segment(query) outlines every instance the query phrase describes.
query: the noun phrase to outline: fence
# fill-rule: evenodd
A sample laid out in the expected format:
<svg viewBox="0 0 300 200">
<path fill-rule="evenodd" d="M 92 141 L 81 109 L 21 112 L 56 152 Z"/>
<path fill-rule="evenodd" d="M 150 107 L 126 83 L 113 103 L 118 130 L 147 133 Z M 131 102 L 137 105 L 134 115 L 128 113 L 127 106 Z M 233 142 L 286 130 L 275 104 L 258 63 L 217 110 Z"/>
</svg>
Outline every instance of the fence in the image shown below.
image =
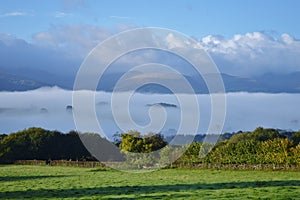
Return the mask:
<svg viewBox="0 0 300 200">
<path fill-rule="evenodd" d="M 104 168 L 105 166 L 103 163 L 94 161 L 76 161 L 58 160 L 18 160 L 14 162 L 14 164 L 25 165 L 38 165 L 43 166 L 41 165 L 58 166 L 64 166 L 81 167 L 92 168 L 99 167 Z"/>
<path fill-rule="evenodd" d="M 183 168 L 206 169 L 214 169 L 221 170 L 219 169 L 232 170 L 300 170 L 300 166 L 279 165 L 271 164 L 260 164 L 256 165 L 244 164 L 221 164 L 199 163 L 192 163 L 176 162 L 171 165 L 171 166 L 165 168 Z M 67 166 L 76 167 L 93 168 L 97 167 L 98 168 L 107 168 L 104 163 L 93 161 L 79 161 L 57 160 L 48 160 L 50 161 L 44 160 L 18 160 L 13 164 L 26 165 L 38 165 L 43 166 L 41 165 L 58 166 Z M 110 166 L 118 166 L 122 163 L 116 162 L 110 162 Z"/>
<path fill-rule="evenodd" d="M 204 169 L 211 169 L 222 170 L 220 169 L 227 170 L 300 170 L 300 166 L 298 165 L 286 165 L 266 164 L 222 164 L 202 163 L 192 163 L 194 164 L 188 163 L 179 162 L 177 163 L 175 162 L 172 166 L 172 168 L 185 168 Z"/>
</svg>

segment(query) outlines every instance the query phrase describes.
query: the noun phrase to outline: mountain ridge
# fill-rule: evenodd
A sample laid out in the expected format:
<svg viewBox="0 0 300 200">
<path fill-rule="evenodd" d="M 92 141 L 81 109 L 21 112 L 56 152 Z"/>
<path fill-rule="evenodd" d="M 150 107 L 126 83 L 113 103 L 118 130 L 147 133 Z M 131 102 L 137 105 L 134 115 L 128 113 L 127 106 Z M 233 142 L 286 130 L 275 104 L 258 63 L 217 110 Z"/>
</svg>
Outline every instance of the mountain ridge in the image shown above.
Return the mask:
<svg viewBox="0 0 300 200">
<path fill-rule="evenodd" d="M 221 73 L 221 76 L 223 80 L 226 92 L 254 92 L 277 93 L 300 93 L 300 71 L 288 74 L 266 74 L 252 78 L 247 78 Z M 18 75 L 0 71 L 0 91 L 23 91 L 36 89 L 42 87 L 48 87 L 57 86 L 63 89 L 72 89 L 74 80 L 73 76 L 60 76 L 39 72 L 35 73 L 40 77 L 35 78 L 34 74 L 28 72 L 23 75 Z M 142 85 L 136 91 L 143 93 L 172 93 L 171 90 L 163 86 L 156 84 L 149 84 L 143 85 L 143 82 L 148 79 L 151 80 L 163 80 L 164 75 L 158 73 L 156 78 L 154 73 L 149 75 L 141 73 L 135 73 L 131 76 L 128 76 L 128 80 L 120 89 L 120 91 L 127 91 L 135 85 Z M 113 92 L 116 83 L 124 73 L 111 73 L 107 74 L 100 79 L 97 89 L 99 91 Z M 201 94 L 205 94 L 209 93 L 208 89 L 203 78 L 204 77 L 193 75 L 184 75 L 196 93 Z M 173 76 L 169 75 L 164 81 L 173 86 L 176 87 L 177 91 L 185 94 L 184 87 L 181 88 L 179 80 L 179 76 Z M 45 79 L 45 82 L 40 81 Z"/>
</svg>

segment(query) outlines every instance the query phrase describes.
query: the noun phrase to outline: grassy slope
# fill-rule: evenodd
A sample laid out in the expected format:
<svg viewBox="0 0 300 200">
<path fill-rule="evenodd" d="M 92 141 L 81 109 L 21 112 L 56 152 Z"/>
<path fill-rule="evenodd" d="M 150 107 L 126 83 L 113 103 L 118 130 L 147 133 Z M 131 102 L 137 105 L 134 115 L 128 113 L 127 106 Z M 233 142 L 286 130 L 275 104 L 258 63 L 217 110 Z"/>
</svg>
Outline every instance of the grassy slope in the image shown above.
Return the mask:
<svg viewBox="0 0 300 200">
<path fill-rule="evenodd" d="M 228 171 L 206 170 L 171 169 L 145 173 L 128 173 L 111 170 L 107 171 L 97 171 L 92 169 L 69 167 L 29 166 L 0 166 L 0 199 L 19 199 L 22 197 L 29 197 L 33 199 L 51 198 L 56 199 L 62 198 L 85 199 L 97 199 L 101 198 L 106 199 L 131 199 L 146 198 L 151 199 L 155 198 L 160 199 L 190 199 L 239 199 L 243 198 L 262 199 L 300 199 L 300 171 Z"/>
</svg>

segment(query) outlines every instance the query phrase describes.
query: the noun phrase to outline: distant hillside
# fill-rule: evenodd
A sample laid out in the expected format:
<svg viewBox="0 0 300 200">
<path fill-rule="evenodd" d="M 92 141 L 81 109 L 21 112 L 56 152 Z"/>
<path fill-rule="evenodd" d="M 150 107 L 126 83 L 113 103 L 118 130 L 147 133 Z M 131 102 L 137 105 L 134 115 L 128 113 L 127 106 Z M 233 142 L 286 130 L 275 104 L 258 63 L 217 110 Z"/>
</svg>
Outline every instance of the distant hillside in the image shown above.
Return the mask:
<svg viewBox="0 0 300 200">
<path fill-rule="evenodd" d="M 43 86 L 49 86 L 49 85 L 42 83 L 38 82 L 34 80 L 10 74 L 0 72 L 0 91 L 22 91 L 31 90 L 39 88 Z"/>
<path fill-rule="evenodd" d="M 277 93 L 300 93 L 300 71 L 288 74 L 267 74 L 252 78 L 247 78 L 225 74 L 221 74 L 224 84 L 226 92 L 254 92 Z M 51 74 L 41 71 L 30 70 L 28 71 L 14 71 L 14 73 L 8 72 L 2 69 L 0 73 L 0 91 L 22 91 L 35 89 L 44 86 L 52 86 L 56 85 L 64 89 L 72 89 L 75 75 L 69 74 Z M 156 81 L 158 82 L 162 80 L 166 83 L 173 86 L 181 93 L 186 93 L 186 91 L 182 85 L 179 77 L 172 74 L 159 74 L 161 73 L 144 74 L 140 72 L 135 72 L 126 77 L 125 85 L 121 85 L 120 91 L 128 91 L 136 85 L 142 85 L 137 91 L 143 93 L 156 93 L 165 94 L 172 93 L 171 90 L 163 86 L 156 84 L 148 84 L 144 85 L 144 81 Z M 107 73 L 100 80 L 97 89 L 102 91 L 111 92 L 114 90 L 115 85 L 124 73 Z M 197 94 L 208 94 L 208 89 L 203 78 L 199 76 L 189 75 L 185 75 L 186 81 L 187 79 Z M 215 78 L 214 75 L 206 75 L 210 78 Z"/>
</svg>

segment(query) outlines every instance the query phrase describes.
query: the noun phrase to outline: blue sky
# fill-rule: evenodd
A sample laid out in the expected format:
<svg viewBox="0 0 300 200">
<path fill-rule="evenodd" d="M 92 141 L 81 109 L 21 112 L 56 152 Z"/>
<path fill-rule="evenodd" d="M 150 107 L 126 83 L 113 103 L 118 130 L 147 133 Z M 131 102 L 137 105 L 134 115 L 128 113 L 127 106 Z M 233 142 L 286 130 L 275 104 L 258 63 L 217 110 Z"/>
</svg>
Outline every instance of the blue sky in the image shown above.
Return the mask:
<svg viewBox="0 0 300 200">
<path fill-rule="evenodd" d="M 300 72 L 300 26 L 299 22 L 300 16 L 300 0 L 294 0 L 204 0 L 189 0 L 185 1 L 173 0 L 128 0 L 124 1 L 108 0 L 95 1 L 71 0 L 36 1 L 32 0 L 23 1 L 11 0 L 2 0 L 0 4 L 0 52 L 5 52 L 0 54 L 0 68 L 17 69 L 8 73 L 13 73 L 20 68 L 29 68 L 53 72 L 63 69 L 76 71 L 85 56 L 99 43 L 115 33 L 138 27 L 158 27 L 172 29 L 183 33 L 196 39 L 210 54 L 221 72 L 244 77 L 250 77 L 270 73 L 274 74 Z"/>
<path fill-rule="evenodd" d="M 173 29 L 195 37 L 203 37 L 210 34 L 222 35 L 226 37 L 231 37 L 235 34 L 243 34 L 248 32 L 261 31 L 265 31 L 275 35 L 278 34 L 287 33 L 296 38 L 300 38 L 300 28 L 299 24 L 300 14 L 300 1 L 294 0 L 246 0 L 242 1 L 232 0 L 183 1 L 169 0 L 161 1 L 157 0 L 147 1 L 140 0 L 118 1 L 114 0 L 104 1 L 83 1 L 79 0 L 51 1 L 36 1 L 30 0 L 26 1 L 9 0 L 0 2 L 0 32 L 11 34 L 29 41 L 34 33 L 47 30 L 51 25 L 62 24 L 87 24 L 104 27 L 128 26 L 135 27 L 153 26 Z"/>
<path fill-rule="evenodd" d="M 40 82 L 48 82 L 70 87 L 81 64 L 88 53 L 98 44 L 110 36 L 120 31 L 138 27 L 158 27 L 172 29 L 193 37 L 210 55 L 220 71 L 227 74 L 251 79 L 265 75 L 300 74 L 300 0 L 181 0 L 92 0 L 88 1 L 80 0 L 54 0 L 50 1 L 26 0 L 0 0 L 0 75 L 12 75 L 26 78 Z M 260 106 L 267 105 L 271 102 L 270 107 L 283 108 L 277 112 L 283 115 L 266 111 L 258 117 L 238 107 L 232 107 L 245 116 L 254 116 L 255 120 L 260 119 L 264 123 L 253 126 L 264 125 L 266 118 L 272 119 L 271 115 L 278 117 L 280 123 L 288 123 L 287 128 L 298 125 L 299 117 L 295 116 L 294 107 L 281 107 L 280 103 L 290 106 L 297 101 L 285 101 L 280 99 L 276 104 L 270 99 Z M 163 63 L 172 59 L 166 59 L 165 54 L 142 51 L 134 55 L 125 55 L 116 66 L 116 70 L 122 70 L 122 67 L 131 67 L 144 62 Z M 257 112 L 260 108 L 256 102 L 250 99 L 248 103 L 242 99 L 240 103 L 232 103 Z M 183 72 L 188 72 L 187 66 L 179 64 Z M 10 108 L 13 102 L 4 99 L 5 104 Z M 172 34 L 164 38 L 172 44 Z M 236 114 L 237 119 L 250 122 Z M 144 39 L 140 37 L 130 41 L 135 42 Z M 7 122 L 8 125 L 15 124 L 15 120 Z M 39 99 L 30 97 L 29 101 L 32 106 L 32 99 Z M 55 117 L 55 128 L 59 119 Z M 271 122 L 267 126 L 277 127 Z M 21 124 L 28 121 L 19 120 Z M 278 128 L 286 128 L 285 124 Z M 58 97 L 65 97 L 59 93 Z M 32 119 L 26 115 L 26 119 Z M 273 81 L 278 85 L 277 80 Z"/>
</svg>

